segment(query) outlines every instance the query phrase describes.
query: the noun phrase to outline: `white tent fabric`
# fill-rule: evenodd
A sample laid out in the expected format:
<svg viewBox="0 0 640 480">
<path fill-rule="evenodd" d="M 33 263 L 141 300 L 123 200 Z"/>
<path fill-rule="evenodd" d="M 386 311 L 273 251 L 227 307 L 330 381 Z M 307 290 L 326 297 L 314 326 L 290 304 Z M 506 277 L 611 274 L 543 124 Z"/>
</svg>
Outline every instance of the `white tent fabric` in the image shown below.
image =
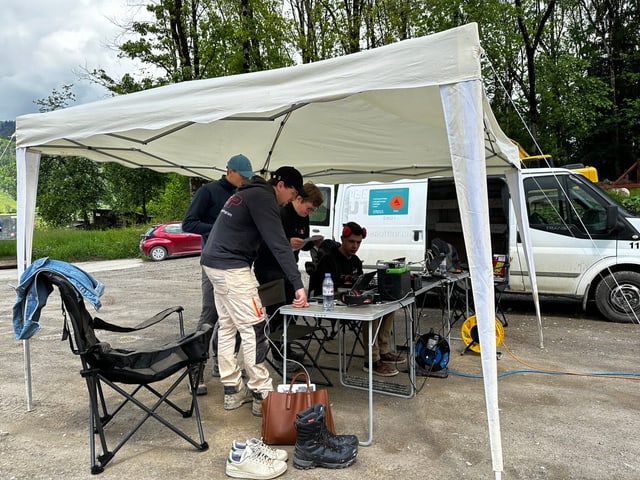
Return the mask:
<svg viewBox="0 0 640 480">
<path fill-rule="evenodd" d="M 163 171 L 216 179 L 224 171 L 228 157 L 240 152 L 250 157 L 255 170 L 266 172 L 283 165 L 295 165 L 307 180 L 337 183 L 449 175 L 455 177 L 469 259 L 480 338 L 492 459 L 496 478 L 500 478 L 503 466 L 499 419 L 492 272 L 486 176 L 491 173 L 508 174 L 519 170 L 518 151 L 496 123 L 483 90 L 480 64 L 481 50 L 476 23 L 455 29 L 325 61 L 269 71 L 181 83 L 42 114 L 27 115 L 17 118 L 18 204 L 18 266 L 20 274 L 30 262 L 38 163 L 41 154 L 82 156 L 101 162 L 117 162 L 134 168 L 145 167 Z M 519 218 L 521 228 L 528 227 L 526 218 Z M 521 184 L 510 183 L 510 188 L 521 189 Z"/>
</svg>

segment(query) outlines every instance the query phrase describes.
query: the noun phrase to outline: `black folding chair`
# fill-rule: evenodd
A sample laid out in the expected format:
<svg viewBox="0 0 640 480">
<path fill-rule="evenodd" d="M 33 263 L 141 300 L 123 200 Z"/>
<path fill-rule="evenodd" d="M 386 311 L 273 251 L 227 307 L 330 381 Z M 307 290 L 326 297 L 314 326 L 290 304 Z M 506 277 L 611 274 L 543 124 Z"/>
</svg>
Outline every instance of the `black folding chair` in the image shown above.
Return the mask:
<svg viewBox="0 0 640 480">
<path fill-rule="evenodd" d="M 72 352 L 80 357 L 82 365 L 81 375 L 87 383 L 90 410 L 89 417 L 91 468 L 91 474 L 100 474 L 119 450 L 146 421 L 152 417 L 202 452 L 209 448 L 204 436 L 196 392 L 199 375 L 208 357 L 208 347 L 212 332 L 210 327 L 185 335 L 183 322 L 182 307 L 178 306 L 166 309 L 135 327 L 122 327 L 91 316 L 85 307 L 83 299 L 75 287 L 62 275 L 48 271 L 38 273 L 58 288 L 62 297 L 63 327 L 63 340 L 68 339 Z M 174 313 L 179 321 L 179 332 L 165 343 L 146 345 L 137 349 L 113 347 L 97 338 L 94 330 L 105 330 L 113 332 L 132 332 L 148 328 L 168 318 L 175 318 Z M 188 434 L 157 412 L 162 405 L 178 412 L 183 418 L 194 417 L 199 439 Z M 116 415 L 127 405 L 135 405 L 142 410 L 143 416 L 131 427 L 131 420 L 112 425 Z M 189 403 L 184 409 L 173 400 L 169 398 L 186 379 L 190 390 L 188 402 L 181 398 L 181 403 Z M 119 439 L 116 445 L 109 449 L 105 429 L 108 424 L 113 429 L 120 428 L 115 434 Z M 105 396 L 104 391 L 105 385 L 120 395 Z M 141 398 L 143 392 L 150 392 L 151 400 L 144 403 Z M 96 435 L 100 442 L 102 453 L 96 456 Z M 171 378 L 167 389 L 167 381 L 157 387 L 158 382 Z"/>
</svg>

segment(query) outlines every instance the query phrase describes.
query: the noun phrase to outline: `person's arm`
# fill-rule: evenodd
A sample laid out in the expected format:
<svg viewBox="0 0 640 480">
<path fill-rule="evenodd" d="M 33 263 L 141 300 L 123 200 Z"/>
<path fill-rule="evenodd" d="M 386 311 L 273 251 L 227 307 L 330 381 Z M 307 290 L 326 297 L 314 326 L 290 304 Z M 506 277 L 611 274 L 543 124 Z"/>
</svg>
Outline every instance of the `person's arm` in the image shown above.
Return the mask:
<svg viewBox="0 0 640 480">
<path fill-rule="evenodd" d="M 213 223 L 208 223 L 207 219 L 211 216 L 210 210 L 214 207 L 214 202 L 208 189 L 203 186 L 196 193 L 183 219 L 182 226 L 183 231 L 191 233 L 199 234 L 204 236 L 208 236 L 213 226 Z"/>
<path fill-rule="evenodd" d="M 264 242 L 269 248 L 281 267 L 287 279 L 291 284 L 296 292 L 304 287 L 300 273 L 292 250 L 289 242 L 285 234 L 280 215 L 279 208 L 275 203 L 273 198 L 265 197 L 267 198 L 259 198 L 259 203 L 253 208 L 260 209 L 252 212 L 252 218 Z"/>
</svg>

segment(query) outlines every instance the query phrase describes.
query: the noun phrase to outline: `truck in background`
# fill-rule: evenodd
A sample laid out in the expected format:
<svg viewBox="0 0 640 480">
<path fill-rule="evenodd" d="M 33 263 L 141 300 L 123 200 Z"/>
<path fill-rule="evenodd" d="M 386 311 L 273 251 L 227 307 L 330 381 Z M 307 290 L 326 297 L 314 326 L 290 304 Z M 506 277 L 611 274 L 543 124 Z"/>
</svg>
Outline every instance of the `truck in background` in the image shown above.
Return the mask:
<svg viewBox="0 0 640 480">
<path fill-rule="evenodd" d="M 601 314 L 610 321 L 637 322 L 640 315 L 640 219 L 624 209 L 584 176 L 572 170 L 543 168 L 523 170 L 524 186 L 539 293 L 581 299 L 585 309 L 588 301 L 594 301 Z M 332 186 L 320 185 L 321 189 L 327 196 L 324 206 L 311 219 L 311 233 L 339 240 L 341 225 L 353 220 L 367 228 L 367 241 L 358 254 L 368 268 L 375 268 L 377 261 L 403 257 L 418 270 L 424 264 L 427 250 L 433 238 L 440 238 L 456 246 L 461 262 L 467 261 L 454 182 L 452 178 L 433 177 L 426 179 L 397 181 L 389 183 L 343 184 L 338 186 L 334 204 Z M 531 293 L 522 244 L 520 240 L 506 182 L 501 176 L 490 176 L 488 180 L 490 227 L 493 255 L 506 255 L 508 262 L 506 292 Z"/>
</svg>

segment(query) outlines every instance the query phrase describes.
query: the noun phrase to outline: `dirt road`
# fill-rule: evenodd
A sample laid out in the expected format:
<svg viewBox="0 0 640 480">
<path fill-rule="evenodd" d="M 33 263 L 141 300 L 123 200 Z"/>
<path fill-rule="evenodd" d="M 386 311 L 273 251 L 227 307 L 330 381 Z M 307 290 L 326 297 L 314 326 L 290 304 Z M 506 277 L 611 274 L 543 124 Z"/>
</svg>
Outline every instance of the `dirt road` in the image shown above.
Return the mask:
<svg viewBox="0 0 640 480">
<path fill-rule="evenodd" d="M 640 440 L 638 364 L 639 325 L 610 324 L 598 318 L 583 315 L 575 308 L 543 309 L 545 348 L 539 349 L 536 321 L 526 306 L 507 312 L 509 322 L 498 363 L 500 409 L 505 479 L 640 479 Z M 11 328 L 11 310 L 15 294 L 6 285 L 15 281 L 10 270 L 0 271 L 0 309 L 3 327 L 0 331 L 0 479 L 90 479 L 89 458 L 86 387 L 79 373 L 80 363 L 61 339 L 62 323 L 57 292 L 52 295 L 41 319 L 42 329 L 30 342 L 33 379 L 33 411 L 26 411 L 22 342 L 16 341 Z M 291 466 L 282 478 L 317 479 L 394 478 L 493 479 L 479 355 L 458 355 L 464 345 L 453 339 L 448 379 L 418 377 L 419 394 L 411 400 L 379 395 L 374 398 L 375 417 L 373 446 L 360 448 L 357 464 L 345 470 L 296 470 Z M 200 453 L 151 420 L 129 441 L 99 478 L 143 480 L 160 478 L 201 479 L 224 479 L 224 465 L 232 439 L 260 436 L 260 420 L 250 415 L 249 407 L 226 413 L 222 407 L 222 389 L 218 379 L 209 378 L 209 395 L 200 399 L 209 451 Z M 156 262 L 136 261 L 113 265 L 93 264 L 83 265 L 107 286 L 100 315 L 105 320 L 133 324 L 172 304 L 184 305 L 189 329 L 196 326 L 200 302 L 200 274 L 197 257 Z M 366 436 L 366 393 L 335 386 L 328 388 L 338 432 Z M 428 308 L 420 319 L 421 331 L 440 327 L 440 309 Z M 618 372 L 617 378 L 598 376 L 599 372 Z"/>
</svg>

